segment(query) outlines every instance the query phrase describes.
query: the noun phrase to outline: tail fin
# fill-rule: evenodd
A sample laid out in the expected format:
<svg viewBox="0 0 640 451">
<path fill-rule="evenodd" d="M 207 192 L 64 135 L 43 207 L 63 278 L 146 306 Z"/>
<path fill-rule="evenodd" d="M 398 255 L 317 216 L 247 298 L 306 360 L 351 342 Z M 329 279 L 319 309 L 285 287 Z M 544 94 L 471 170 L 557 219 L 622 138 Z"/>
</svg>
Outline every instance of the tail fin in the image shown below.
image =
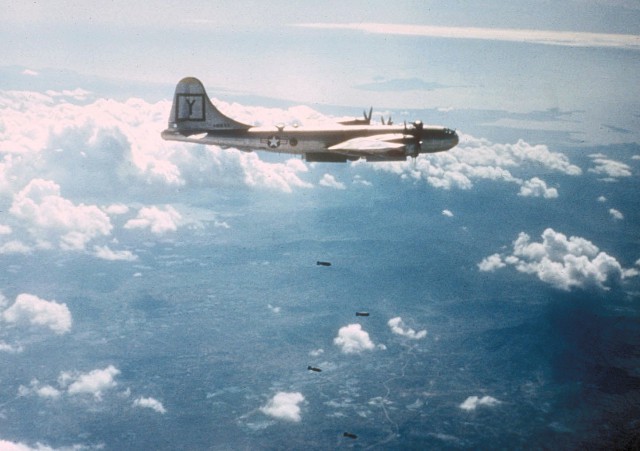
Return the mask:
<svg viewBox="0 0 640 451">
<path fill-rule="evenodd" d="M 167 132 L 178 133 L 188 136 L 194 134 L 211 131 L 228 130 L 247 130 L 250 126 L 236 121 L 222 114 L 211 102 L 202 84 L 197 78 L 188 77 L 183 79 L 177 84 L 169 120 Z"/>
</svg>

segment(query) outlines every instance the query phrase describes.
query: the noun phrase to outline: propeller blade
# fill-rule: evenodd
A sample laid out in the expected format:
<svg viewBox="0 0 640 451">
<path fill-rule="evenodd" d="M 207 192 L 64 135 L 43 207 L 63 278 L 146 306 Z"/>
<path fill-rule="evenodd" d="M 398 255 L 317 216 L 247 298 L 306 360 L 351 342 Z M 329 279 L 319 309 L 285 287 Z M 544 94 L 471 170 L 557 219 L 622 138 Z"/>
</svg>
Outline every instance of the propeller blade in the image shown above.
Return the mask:
<svg viewBox="0 0 640 451">
<path fill-rule="evenodd" d="M 368 114 L 366 110 L 363 110 L 364 123 L 365 123 L 368 125 L 370 125 L 372 114 L 373 107 L 370 107 Z"/>
</svg>

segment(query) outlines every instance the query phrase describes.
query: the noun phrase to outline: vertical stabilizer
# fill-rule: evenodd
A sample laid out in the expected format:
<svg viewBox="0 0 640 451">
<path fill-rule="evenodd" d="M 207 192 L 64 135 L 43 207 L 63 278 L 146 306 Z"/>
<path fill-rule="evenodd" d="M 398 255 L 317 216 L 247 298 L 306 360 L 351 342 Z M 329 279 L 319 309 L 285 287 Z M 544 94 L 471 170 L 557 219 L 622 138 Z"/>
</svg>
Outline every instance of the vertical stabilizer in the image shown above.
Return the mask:
<svg viewBox="0 0 640 451">
<path fill-rule="evenodd" d="M 188 77 L 183 79 L 177 84 L 169 120 L 169 127 L 168 131 L 177 132 L 183 135 L 190 135 L 209 131 L 232 130 L 248 130 L 250 126 L 236 121 L 222 114 L 211 102 L 202 84 L 197 78 Z"/>
</svg>

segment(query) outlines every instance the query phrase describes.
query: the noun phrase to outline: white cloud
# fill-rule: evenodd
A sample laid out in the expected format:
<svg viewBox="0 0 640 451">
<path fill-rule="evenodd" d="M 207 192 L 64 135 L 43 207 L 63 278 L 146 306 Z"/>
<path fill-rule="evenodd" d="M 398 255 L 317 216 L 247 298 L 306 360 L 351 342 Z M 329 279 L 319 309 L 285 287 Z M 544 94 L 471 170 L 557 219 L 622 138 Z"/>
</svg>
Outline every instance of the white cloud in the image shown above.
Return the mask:
<svg viewBox="0 0 640 451">
<path fill-rule="evenodd" d="M 463 27 L 453 27 L 422 25 L 373 23 L 360 22 L 358 23 L 320 23 L 298 24 L 302 27 L 329 29 L 345 29 L 370 33 L 458 39 L 469 39 L 518 42 L 522 43 L 582 47 L 607 47 L 640 50 L 640 36 L 627 34 L 615 34 L 563 31 L 519 29 Z"/>
<path fill-rule="evenodd" d="M 0 235 L 8 235 L 12 233 L 12 228 L 6 225 L 0 224 Z"/>
<path fill-rule="evenodd" d="M 624 218 L 624 216 L 619 210 L 612 208 L 610 210 L 609 208 L 609 213 L 614 220 L 623 220 Z"/>
<path fill-rule="evenodd" d="M 76 205 L 60 195 L 60 186 L 54 182 L 41 179 L 33 179 L 19 192 L 14 197 L 13 202 L 9 211 L 14 216 L 24 222 L 31 235 L 36 239 L 48 242 L 57 241 L 62 250 L 84 250 L 87 243 L 94 238 L 110 235 L 112 227 L 108 216 L 97 207 L 82 204 Z"/>
<path fill-rule="evenodd" d="M 358 185 L 368 186 L 372 186 L 372 183 L 362 178 L 360 175 L 356 175 L 353 179 L 353 184 Z"/>
<path fill-rule="evenodd" d="M 598 200 L 598 202 L 604 203 L 608 200 L 607 199 L 605 196 L 601 195 L 602 196 L 599 196 L 597 200 Z"/>
<path fill-rule="evenodd" d="M 263 186 L 272 189 L 284 192 L 292 192 L 294 188 L 311 188 L 313 185 L 300 179 L 298 174 L 308 172 L 308 167 L 301 160 L 292 158 L 283 163 L 268 163 L 261 160 L 257 154 L 253 153 L 241 153 L 240 163 L 244 173 L 244 181 L 249 186 Z"/>
<path fill-rule="evenodd" d="M 284 163 L 269 163 L 261 160 L 259 154 L 242 152 L 232 149 L 224 150 L 216 146 L 204 146 L 164 141 L 158 132 L 164 128 L 172 104 L 168 101 L 150 103 L 133 98 L 121 103 L 110 99 L 98 99 L 88 104 L 87 93 L 76 91 L 63 93 L 51 92 L 46 94 L 22 91 L 0 91 L 0 102 L 3 106 L 3 127 L 0 131 L 0 192 L 15 192 L 33 178 L 54 179 L 70 194 L 116 192 L 133 187 L 145 188 L 150 185 L 174 187 L 189 186 L 244 185 L 287 192 L 297 188 L 310 188 L 311 184 L 301 179 L 300 175 L 308 171 L 306 164 L 299 159 L 292 159 Z M 328 118 L 306 107 L 295 107 L 284 111 L 216 102 L 226 113 L 239 119 L 271 124 L 276 117 L 289 124 L 294 120 L 307 125 L 326 123 Z M 82 99 L 80 104 L 70 103 L 69 98 Z"/>
<path fill-rule="evenodd" d="M 325 351 L 321 348 L 317 349 L 316 349 L 309 352 L 309 355 L 313 357 L 317 357 L 323 354 L 324 352 Z"/>
<path fill-rule="evenodd" d="M 344 183 L 337 181 L 333 175 L 326 173 L 325 173 L 319 183 L 322 186 L 341 190 L 347 189 Z"/>
<path fill-rule="evenodd" d="M 10 240 L 0 246 L 0 254 L 28 254 L 32 252 L 32 248 L 22 242 L 18 240 Z"/>
<path fill-rule="evenodd" d="M 300 392 L 278 392 L 266 405 L 260 408 L 263 413 L 278 419 L 294 422 L 301 422 L 301 411 L 299 404 L 303 402 L 305 398 Z"/>
<path fill-rule="evenodd" d="M 338 332 L 338 336 L 334 338 L 334 344 L 340 347 L 342 352 L 347 354 L 358 353 L 367 350 L 371 350 L 375 347 L 372 341 L 371 341 L 367 332 L 363 330 L 360 324 L 350 324 L 340 328 Z"/>
<path fill-rule="evenodd" d="M 62 372 L 58 380 L 61 386 L 66 387 L 68 386 L 67 391 L 70 395 L 77 395 L 88 394 L 93 395 L 96 399 L 100 400 L 103 392 L 116 386 L 117 384 L 114 379 L 121 372 L 111 364 L 104 369 L 96 369 L 86 373 L 72 373 Z"/>
<path fill-rule="evenodd" d="M 393 333 L 407 338 L 414 339 L 420 339 L 424 338 L 427 334 L 427 330 L 424 330 L 417 332 L 413 329 L 405 326 L 403 322 L 401 317 L 396 317 L 391 319 L 387 323 Z"/>
<path fill-rule="evenodd" d="M 546 195 L 552 197 L 557 194 L 557 190 L 546 188 L 546 183 L 539 179 L 524 181 L 510 172 L 524 166 L 536 166 L 573 176 L 582 174 L 582 170 L 571 163 L 564 154 L 552 152 L 544 145 L 531 145 L 521 140 L 513 144 L 502 144 L 494 143 L 467 135 L 461 134 L 460 144 L 449 151 L 432 154 L 422 154 L 413 161 L 380 163 L 370 166 L 373 170 L 390 172 L 405 178 L 425 181 L 434 187 L 444 189 L 471 189 L 475 180 L 485 180 L 500 181 L 525 186 L 522 195 Z M 359 161 L 351 164 L 360 165 L 365 164 Z"/>
<path fill-rule="evenodd" d="M 114 215 L 121 215 L 125 214 L 129 212 L 129 208 L 127 205 L 121 204 L 113 204 L 104 208 L 104 210 L 107 214 Z"/>
<path fill-rule="evenodd" d="M 157 235 L 161 235 L 168 232 L 176 231 L 182 223 L 182 215 L 170 205 L 166 205 L 164 210 L 154 206 L 141 208 L 136 218 L 129 220 L 124 226 L 125 229 L 148 229 L 153 233 Z"/>
<path fill-rule="evenodd" d="M 29 69 L 24 69 L 22 72 L 23 75 L 34 76 L 36 76 L 40 74 L 36 71 Z"/>
<path fill-rule="evenodd" d="M 26 323 L 37 326 L 47 327 L 57 334 L 62 334 L 67 333 L 71 329 L 72 321 L 71 313 L 65 304 L 59 304 L 54 301 L 49 301 L 41 299 L 33 295 L 25 293 L 18 295 L 14 304 L 2 313 L 2 319 L 7 322 L 20 324 L 21 323 Z"/>
<path fill-rule="evenodd" d="M 18 390 L 18 396 L 24 396 L 35 395 L 42 398 L 51 399 L 57 399 L 61 397 L 62 393 L 61 391 L 49 385 L 41 385 L 37 379 L 33 379 L 28 387 L 21 385 Z"/>
<path fill-rule="evenodd" d="M 491 407 L 499 405 L 502 402 L 495 398 L 488 396 L 479 397 L 477 396 L 469 396 L 463 403 L 459 405 L 460 408 L 467 411 L 471 411 L 475 410 L 478 406 L 484 406 Z"/>
<path fill-rule="evenodd" d="M 597 174 L 604 175 L 609 178 L 614 179 L 622 177 L 628 177 L 632 175 L 631 168 L 627 164 L 607 158 L 601 154 L 592 154 L 591 157 L 595 166 L 593 168 L 589 168 L 589 172 Z"/>
<path fill-rule="evenodd" d="M 38 443 L 35 448 L 20 442 L 14 442 L 0 439 L 0 450 L 5 451 L 55 451 L 54 449 L 48 446 Z"/>
<path fill-rule="evenodd" d="M 498 269 L 505 267 L 506 265 L 502 260 L 501 256 L 498 254 L 494 254 L 488 257 L 487 257 L 481 261 L 478 265 L 479 270 L 483 272 L 492 272 Z"/>
<path fill-rule="evenodd" d="M 139 397 L 133 402 L 133 406 L 136 407 L 147 408 L 153 410 L 158 413 L 165 414 L 166 410 L 160 401 L 150 397 L 149 398 Z"/>
<path fill-rule="evenodd" d="M 13 354 L 19 353 L 23 351 L 23 348 L 20 346 L 12 345 L 7 343 L 3 341 L 0 341 L 0 352 L 4 352 L 8 353 Z"/>
<path fill-rule="evenodd" d="M 563 234 L 548 228 L 542 233 L 542 242 L 531 242 L 530 236 L 522 231 L 513 243 L 513 250 L 511 255 L 503 256 L 496 254 L 486 258 L 478 265 L 480 270 L 489 271 L 503 267 L 507 264 L 514 266 L 520 272 L 534 274 L 542 281 L 562 290 L 569 290 L 573 288 L 584 288 L 595 286 L 608 290 L 607 283 L 618 281 L 638 275 L 634 270 L 624 269 L 614 257 L 600 251 L 598 247 L 591 242 L 583 238 L 573 236 L 568 238 Z"/>
<path fill-rule="evenodd" d="M 520 189 L 519 195 L 526 197 L 535 197 L 554 198 L 558 198 L 558 193 L 557 189 L 553 188 L 548 188 L 545 181 L 537 177 L 531 179 L 524 182 Z"/>
<path fill-rule="evenodd" d="M 449 217 L 453 217 L 454 215 L 450 210 L 446 209 L 442 211 L 442 215 Z"/>
<path fill-rule="evenodd" d="M 99 258 L 106 260 L 113 261 L 134 261 L 138 259 L 137 255 L 128 250 L 116 251 L 111 250 L 108 246 L 94 246 L 94 255 Z"/>
</svg>

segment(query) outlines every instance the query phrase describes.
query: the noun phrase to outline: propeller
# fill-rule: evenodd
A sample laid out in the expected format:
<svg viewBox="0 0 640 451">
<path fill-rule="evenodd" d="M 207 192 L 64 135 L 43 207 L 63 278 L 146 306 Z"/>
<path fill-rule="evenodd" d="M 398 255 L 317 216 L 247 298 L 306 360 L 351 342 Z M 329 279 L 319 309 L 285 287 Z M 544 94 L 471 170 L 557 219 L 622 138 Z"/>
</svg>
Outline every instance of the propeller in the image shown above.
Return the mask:
<svg viewBox="0 0 640 451">
<path fill-rule="evenodd" d="M 387 121 L 385 123 L 385 120 L 383 116 L 381 116 L 381 119 L 382 125 L 392 125 L 393 123 L 392 117 L 390 115 Z"/>
<path fill-rule="evenodd" d="M 422 132 L 424 128 L 423 122 L 419 120 L 415 120 L 412 124 L 414 128 L 411 134 L 413 135 L 414 139 L 415 152 L 412 156 L 414 157 L 414 162 L 420 152 L 422 143 Z M 405 122 L 405 131 L 406 129 L 406 120 Z"/>
<path fill-rule="evenodd" d="M 364 119 L 367 125 L 369 125 L 371 120 L 372 116 L 373 107 L 371 106 L 368 115 L 366 111 L 367 110 L 363 110 Z"/>
</svg>

